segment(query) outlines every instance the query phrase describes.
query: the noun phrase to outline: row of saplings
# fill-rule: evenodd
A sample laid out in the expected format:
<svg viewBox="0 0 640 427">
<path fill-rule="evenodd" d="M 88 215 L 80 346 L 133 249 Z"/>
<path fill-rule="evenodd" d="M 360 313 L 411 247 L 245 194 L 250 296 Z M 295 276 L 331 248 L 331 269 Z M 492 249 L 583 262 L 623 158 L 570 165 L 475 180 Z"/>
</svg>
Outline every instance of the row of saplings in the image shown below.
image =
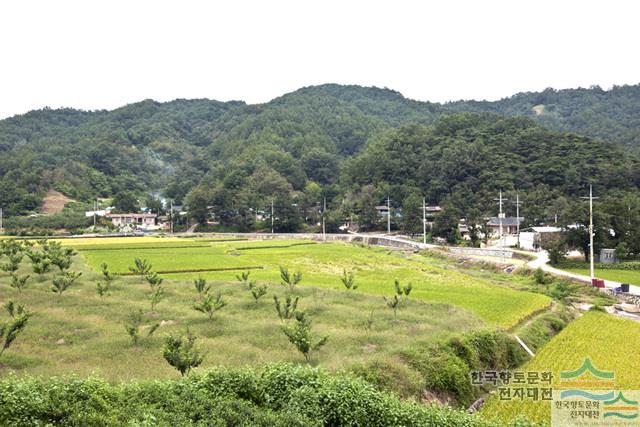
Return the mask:
<svg viewBox="0 0 640 427">
<path fill-rule="evenodd" d="M 75 251 L 70 248 L 63 248 L 59 242 L 50 242 L 46 240 L 37 241 L 41 250 L 35 250 L 35 243 L 30 241 L 4 240 L 0 242 L 0 270 L 7 272 L 11 277 L 10 286 L 21 293 L 28 283 L 30 275 L 18 275 L 17 273 L 25 256 L 30 259 L 34 273 L 39 275 L 42 279 L 45 274 L 51 272 L 57 266 L 57 271 L 53 276 L 51 290 L 60 296 L 67 289 L 80 277 L 81 273 L 69 271 Z M 22 305 L 10 300 L 3 305 L 11 318 L 0 325 L 0 338 L 1 342 L 0 357 L 7 350 L 26 327 L 33 314 Z"/>
<path fill-rule="evenodd" d="M 281 331 L 309 363 L 312 352 L 319 350 L 328 340 L 328 336 L 317 338 L 313 337 L 311 320 L 305 312 L 298 309 L 299 296 L 293 296 L 297 286 L 302 280 L 302 272 L 291 273 L 286 267 L 279 266 L 281 282 L 288 292 L 283 301 L 274 294 L 273 298 L 276 312 L 279 319 L 286 324 Z M 164 355 L 168 362 L 174 366 L 185 376 L 192 368 L 199 366 L 203 359 L 203 355 L 194 345 L 196 339 L 187 328 L 186 337 L 175 338 L 170 336 L 166 339 Z M 198 296 L 193 309 L 206 314 L 211 321 L 214 317 L 215 313 L 228 305 L 219 291 L 214 294 L 204 278 L 194 279 L 194 286 Z M 149 296 L 152 312 L 165 295 L 162 285 L 163 280 L 152 268 L 151 264 L 146 260 L 135 258 L 133 266 L 129 267 L 131 273 L 139 276 L 151 286 Z M 141 335 L 141 330 L 145 327 L 147 336 L 151 336 L 160 327 L 159 323 L 144 325 L 144 317 L 141 309 L 130 314 L 125 328 L 132 339 L 134 345 L 138 345 Z M 256 305 L 268 292 L 267 284 L 259 285 L 250 278 L 250 270 L 235 276 L 239 283 L 250 293 Z M 387 307 L 392 309 L 396 318 L 398 309 L 408 298 L 412 289 L 411 283 L 403 287 L 396 279 L 395 284 L 395 293 L 391 298 L 384 297 Z M 100 296 L 108 295 L 115 275 L 109 272 L 107 264 L 101 264 L 103 280 L 96 283 Z M 357 289 L 354 273 L 344 270 L 339 280 L 348 291 Z M 175 360 L 174 353 L 181 354 L 180 358 Z M 291 319 L 295 324 L 287 325 Z"/>
<path fill-rule="evenodd" d="M 57 241 L 40 240 L 36 244 L 41 249 L 36 251 L 36 245 L 33 241 L 4 240 L 0 242 L 0 259 L 7 259 L 0 264 L 0 269 L 10 274 L 10 286 L 16 289 L 21 293 L 23 289 L 27 287 L 31 275 L 21 275 L 17 273 L 25 256 L 30 260 L 33 272 L 39 276 L 42 282 L 44 275 L 50 272 L 55 272 L 50 290 L 60 295 L 77 281 L 83 273 L 70 271 L 72 263 L 72 257 L 77 253 L 71 248 L 65 248 Z"/>
<path fill-rule="evenodd" d="M 69 270 L 72 264 L 72 257 L 77 253 L 71 248 L 64 248 L 58 241 L 38 240 L 39 251 L 35 249 L 36 244 L 30 241 L 5 240 L 0 242 L 0 258 L 7 257 L 7 262 L 0 264 L 0 269 L 9 273 L 11 278 L 10 286 L 21 292 L 27 285 L 30 275 L 21 275 L 16 274 L 25 255 L 30 260 L 33 271 L 43 280 L 45 274 L 57 267 L 57 271 L 52 279 L 51 290 L 60 296 L 75 283 L 82 273 Z M 280 267 L 280 277 L 288 292 L 283 302 L 275 294 L 273 298 L 278 317 L 284 322 L 295 321 L 293 326 L 283 326 L 282 331 L 290 341 L 309 362 L 312 351 L 316 351 L 326 344 L 328 336 L 314 339 L 310 320 L 306 313 L 298 309 L 299 296 L 292 297 L 297 285 L 302 281 L 302 273 L 298 271 L 292 274 L 286 267 Z M 169 336 L 165 338 L 163 354 L 167 361 L 184 375 L 202 363 L 203 355 L 195 346 L 196 337 L 187 329 L 185 336 Z M 25 328 L 32 314 L 20 304 L 9 301 L 4 305 L 11 319 L 0 326 L 1 356 Z M 163 278 L 153 271 L 150 262 L 137 258 L 128 270 L 148 283 L 151 289 L 149 297 L 152 312 L 165 296 L 165 290 L 162 284 Z M 211 286 L 201 277 L 193 282 L 199 298 L 192 308 L 213 319 L 214 314 L 227 305 L 220 292 L 211 293 Z M 129 314 L 125 329 L 130 336 L 134 345 L 138 345 L 142 331 L 145 327 L 143 311 L 139 310 Z M 403 287 L 396 279 L 395 284 L 395 293 L 391 298 L 384 297 L 387 307 L 393 310 L 395 318 L 399 308 L 408 297 L 412 289 L 411 283 Z M 256 304 L 268 293 L 268 285 L 257 285 L 255 281 L 250 280 L 250 272 L 246 271 L 235 277 L 249 291 Z M 96 284 L 97 293 L 102 297 L 108 296 L 118 275 L 109 271 L 108 265 L 104 263 L 101 266 L 101 279 Z M 357 290 L 354 273 L 344 270 L 340 280 L 347 290 Z M 146 336 L 151 336 L 161 325 L 157 323 L 146 326 Z"/>
</svg>

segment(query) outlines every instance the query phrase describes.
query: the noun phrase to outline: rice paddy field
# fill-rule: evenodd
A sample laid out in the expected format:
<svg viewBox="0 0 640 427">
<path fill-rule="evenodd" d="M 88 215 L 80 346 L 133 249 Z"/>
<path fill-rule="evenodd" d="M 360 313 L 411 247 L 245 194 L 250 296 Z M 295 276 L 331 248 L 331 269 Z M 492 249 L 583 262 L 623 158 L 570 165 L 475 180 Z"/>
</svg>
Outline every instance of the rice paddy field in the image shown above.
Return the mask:
<svg viewBox="0 0 640 427">
<path fill-rule="evenodd" d="M 619 390 L 640 390 L 640 365 L 638 355 L 640 348 L 640 323 L 630 320 L 620 318 L 603 312 L 591 311 L 571 323 L 541 350 L 538 354 L 519 370 L 524 371 L 550 371 L 555 375 L 551 386 L 558 386 L 560 371 L 572 371 L 579 368 L 588 357 L 594 366 L 601 370 L 614 372 L 615 388 Z M 544 402 L 527 400 L 523 401 L 502 401 L 494 394 L 482 409 L 481 414 L 488 419 L 497 419 L 504 424 L 519 417 L 525 417 L 531 420 L 546 423 L 550 422 L 551 405 L 549 401 Z"/>
<path fill-rule="evenodd" d="M 93 269 L 97 270 L 102 262 L 107 262 L 112 269 L 119 273 L 127 273 L 134 257 L 146 258 L 157 271 L 164 273 L 170 280 L 189 280 L 199 277 L 220 281 L 230 280 L 239 271 L 252 269 L 252 278 L 263 283 L 279 283 L 279 266 L 301 271 L 304 277 L 302 285 L 322 288 L 341 289 L 339 276 L 345 269 L 356 273 L 360 293 L 376 295 L 387 295 L 393 291 L 393 283 L 396 278 L 403 283 L 411 282 L 414 286 L 412 296 L 421 301 L 453 305 L 468 310 L 489 324 L 507 328 L 512 327 L 530 314 L 549 305 L 550 300 L 542 295 L 526 293 L 503 286 L 499 286 L 490 280 L 470 277 L 463 273 L 446 268 L 441 261 L 418 256 L 406 256 L 380 248 L 355 246 L 350 244 L 336 243 L 321 244 L 309 241 L 269 240 L 263 241 L 238 241 L 192 240 L 182 239 L 176 242 L 161 244 L 146 243 L 122 246 L 117 242 L 95 246 L 88 242 L 79 242 L 75 244 L 81 255 Z"/>
<path fill-rule="evenodd" d="M 338 371 L 376 358 L 392 361 L 400 350 L 410 345 L 429 344 L 480 327 L 512 328 L 533 314 L 548 307 L 552 301 L 542 294 L 527 292 L 517 280 L 493 272 L 473 273 L 460 268 L 451 262 L 430 256 L 341 243 L 320 243 L 298 240 L 242 240 L 223 238 L 173 238 L 137 237 L 100 239 L 63 239 L 62 244 L 78 250 L 71 269 L 83 273 L 81 279 L 62 295 L 51 293 L 52 272 L 40 277 L 31 272 L 29 259 L 23 260 L 19 274 L 31 274 L 27 287 L 21 293 L 10 287 L 8 274 L 0 271 L 0 304 L 10 300 L 25 304 L 34 314 L 25 332 L 0 359 L 0 373 L 34 374 L 47 376 L 73 373 L 82 376 L 94 374 L 110 380 L 174 377 L 178 374 L 161 359 L 162 337 L 189 327 L 206 353 L 202 367 L 255 365 L 278 360 L 300 362 L 301 358 L 282 333 L 282 324 L 275 312 L 273 296 L 285 297 L 285 289 L 280 283 L 279 266 L 302 272 L 303 278 L 294 295 L 301 297 L 299 306 L 311 316 L 317 337 L 329 335 L 328 344 L 312 358 L 312 363 Z M 135 258 L 146 259 L 164 279 L 166 297 L 152 311 L 149 302 L 149 285 L 128 271 Z M 192 308 L 198 297 L 192 279 L 204 277 L 228 304 L 211 319 Z M 139 346 L 133 346 L 124 326 L 130 312 L 143 309 L 146 326 L 160 322 L 160 327 L 152 337 L 143 336 Z M 397 320 L 381 296 L 393 296 L 395 279 L 405 285 L 412 282 L 413 290 L 408 301 L 398 312 Z M 111 271 L 121 274 L 109 296 L 101 297 L 95 292 L 101 263 L 106 263 Z M 249 270 L 251 279 L 268 286 L 268 294 L 256 304 L 247 289 L 236 280 L 235 275 Z M 355 272 L 357 291 L 347 291 L 338 279 L 344 270 Z"/>
</svg>

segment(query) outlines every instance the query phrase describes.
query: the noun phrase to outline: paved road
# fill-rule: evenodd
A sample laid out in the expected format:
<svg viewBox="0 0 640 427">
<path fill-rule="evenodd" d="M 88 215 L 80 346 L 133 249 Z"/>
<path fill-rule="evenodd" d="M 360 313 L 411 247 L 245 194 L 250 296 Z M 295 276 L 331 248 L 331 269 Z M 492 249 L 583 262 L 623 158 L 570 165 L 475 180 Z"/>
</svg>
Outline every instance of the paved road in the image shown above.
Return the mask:
<svg viewBox="0 0 640 427">
<path fill-rule="evenodd" d="M 527 263 L 527 266 L 534 269 L 540 268 L 544 271 L 559 276 L 571 278 L 582 282 L 591 283 L 591 280 L 589 276 L 582 275 L 557 269 L 549 265 L 549 258 L 546 250 L 532 254 L 537 257 L 536 259 Z M 609 280 L 605 280 L 605 288 L 612 288 L 619 287 L 622 283 Z M 640 287 L 631 285 L 629 294 L 640 295 Z"/>
</svg>

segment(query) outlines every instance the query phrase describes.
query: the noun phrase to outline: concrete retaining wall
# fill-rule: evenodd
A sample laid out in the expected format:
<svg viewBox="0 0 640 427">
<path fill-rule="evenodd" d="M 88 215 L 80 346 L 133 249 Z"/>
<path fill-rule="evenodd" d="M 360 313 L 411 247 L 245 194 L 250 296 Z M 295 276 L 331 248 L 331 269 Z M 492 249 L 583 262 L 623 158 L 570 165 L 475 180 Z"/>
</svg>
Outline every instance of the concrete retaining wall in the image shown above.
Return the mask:
<svg viewBox="0 0 640 427">
<path fill-rule="evenodd" d="M 513 252 L 508 250 L 500 249 L 476 248 L 450 247 L 449 249 L 452 253 L 468 255 L 485 256 L 497 257 L 506 258 L 513 258 Z"/>
</svg>

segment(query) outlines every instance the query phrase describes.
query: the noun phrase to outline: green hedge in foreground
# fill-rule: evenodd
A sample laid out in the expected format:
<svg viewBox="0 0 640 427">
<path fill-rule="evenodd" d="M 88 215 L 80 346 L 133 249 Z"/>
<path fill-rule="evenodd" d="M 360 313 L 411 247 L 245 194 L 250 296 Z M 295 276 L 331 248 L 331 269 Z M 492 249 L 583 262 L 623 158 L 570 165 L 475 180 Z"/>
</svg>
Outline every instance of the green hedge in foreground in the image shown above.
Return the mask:
<svg viewBox="0 0 640 427">
<path fill-rule="evenodd" d="M 0 379 L 0 425 L 110 425 L 147 426 L 155 425 L 263 426 L 493 426 L 477 417 L 446 408 L 427 406 L 399 399 L 392 395 L 377 390 L 365 382 L 345 375 L 331 375 L 319 369 L 274 363 L 259 371 L 251 369 L 216 369 L 184 379 L 110 384 L 100 379 L 54 378 L 46 379 L 10 376 Z"/>
</svg>

